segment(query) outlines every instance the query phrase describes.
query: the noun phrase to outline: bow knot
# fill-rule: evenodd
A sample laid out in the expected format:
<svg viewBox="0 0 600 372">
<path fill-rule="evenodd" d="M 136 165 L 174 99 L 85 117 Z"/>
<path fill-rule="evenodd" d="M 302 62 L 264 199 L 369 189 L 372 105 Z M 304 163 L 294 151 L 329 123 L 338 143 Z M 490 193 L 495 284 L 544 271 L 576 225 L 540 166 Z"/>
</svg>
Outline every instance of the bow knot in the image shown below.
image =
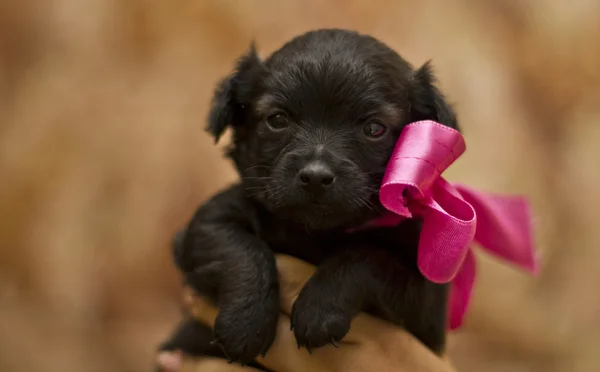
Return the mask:
<svg viewBox="0 0 600 372">
<path fill-rule="evenodd" d="M 423 221 L 417 256 L 419 270 L 428 280 L 438 283 L 452 283 L 450 305 L 450 329 L 458 328 L 461 324 L 468 305 L 475 277 L 475 260 L 470 248 L 472 242 L 476 241 L 493 254 L 533 273 L 537 272 L 537 261 L 531 240 L 529 207 L 525 198 L 493 195 L 472 190 L 464 186 L 450 184 L 440 176 L 466 149 L 464 139 L 458 131 L 433 121 L 422 121 L 408 124 L 402 132 L 387 167 L 380 191 L 380 199 L 383 206 L 399 218 L 421 217 Z"/>
</svg>

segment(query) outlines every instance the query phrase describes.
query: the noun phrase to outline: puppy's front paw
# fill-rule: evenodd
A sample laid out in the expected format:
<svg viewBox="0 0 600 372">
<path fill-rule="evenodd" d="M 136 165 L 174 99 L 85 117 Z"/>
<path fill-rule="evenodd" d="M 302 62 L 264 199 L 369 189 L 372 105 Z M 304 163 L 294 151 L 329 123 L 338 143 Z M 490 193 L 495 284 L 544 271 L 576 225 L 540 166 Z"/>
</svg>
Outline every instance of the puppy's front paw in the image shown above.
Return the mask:
<svg viewBox="0 0 600 372">
<path fill-rule="evenodd" d="M 335 301 L 335 294 L 327 292 L 314 283 L 309 282 L 301 292 L 293 307 L 291 317 L 292 327 L 299 347 L 305 347 L 309 350 L 331 344 L 337 347 L 338 343 L 349 332 L 352 315 L 340 307 L 340 303 Z"/>
<path fill-rule="evenodd" d="M 230 362 L 238 362 L 243 365 L 249 363 L 259 355 L 264 355 L 270 347 L 275 337 L 279 312 L 279 303 L 277 294 L 269 294 L 266 299 L 258 301 L 253 298 L 239 299 L 233 303 L 222 306 L 214 326 L 214 344 L 220 346 Z"/>
</svg>

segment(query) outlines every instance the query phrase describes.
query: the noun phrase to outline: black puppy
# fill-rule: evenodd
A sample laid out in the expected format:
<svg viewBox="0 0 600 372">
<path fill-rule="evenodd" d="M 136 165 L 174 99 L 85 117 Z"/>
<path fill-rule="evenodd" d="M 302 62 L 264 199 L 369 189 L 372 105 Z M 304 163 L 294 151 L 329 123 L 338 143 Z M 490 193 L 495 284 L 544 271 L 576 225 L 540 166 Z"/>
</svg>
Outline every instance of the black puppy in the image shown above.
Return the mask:
<svg viewBox="0 0 600 372">
<path fill-rule="evenodd" d="M 366 311 L 403 327 L 436 353 L 444 350 L 445 342 L 448 286 L 431 283 L 421 275 L 415 263 L 421 221 L 409 220 L 395 227 L 350 231 L 381 215 L 383 210 L 378 198 L 378 190 L 388 161 L 403 127 L 410 122 L 431 119 L 457 129 L 456 116 L 434 84 L 429 65 L 415 70 L 395 52 L 374 38 L 346 30 L 316 30 L 294 38 L 265 60 L 260 60 L 253 46 L 239 61 L 233 74 L 221 82 L 215 94 L 207 130 L 218 140 L 228 125 L 233 128 L 233 142 L 227 152 L 241 175 L 241 182 L 217 195 L 200 207 L 175 247 L 176 262 L 191 287 L 216 302 L 220 311 L 213 330 L 187 319 L 163 346 L 163 350 L 180 349 L 189 354 L 220 356 L 243 363 L 251 363 L 256 356 L 266 353 L 274 339 L 279 311 L 278 284 L 274 253 L 285 253 L 318 265 L 318 270 L 302 290 L 291 313 L 292 326 L 299 346 L 314 348 L 336 343 L 344 337 L 354 316 L 361 311 Z"/>
</svg>

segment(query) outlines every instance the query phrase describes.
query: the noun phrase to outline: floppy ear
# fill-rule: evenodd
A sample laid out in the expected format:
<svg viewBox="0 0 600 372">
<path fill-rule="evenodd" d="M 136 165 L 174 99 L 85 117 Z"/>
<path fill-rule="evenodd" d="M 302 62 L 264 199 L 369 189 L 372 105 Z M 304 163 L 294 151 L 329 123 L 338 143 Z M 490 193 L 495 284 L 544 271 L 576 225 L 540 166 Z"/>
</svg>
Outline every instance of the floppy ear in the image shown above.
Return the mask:
<svg viewBox="0 0 600 372">
<path fill-rule="evenodd" d="M 414 93 L 411 104 L 411 121 L 428 120 L 433 120 L 453 128 L 458 129 L 457 117 L 453 109 L 439 89 L 435 86 L 436 80 L 434 76 L 430 62 L 427 62 L 415 72 L 414 76 L 415 86 L 413 91 Z"/>
<path fill-rule="evenodd" d="M 245 108 L 249 102 L 253 89 L 256 75 L 263 66 L 262 62 L 258 56 L 256 50 L 254 43 L 252 43 L 247 53 L 239 58 L 235 70 L 229 76 L 221 81 L 215 90 L 212 101 L 206 129 L 215 139 L 216 144 L 225 130 L 229 126 L 235 127 L 243 124 L 245 120 Z"/>
</svg>

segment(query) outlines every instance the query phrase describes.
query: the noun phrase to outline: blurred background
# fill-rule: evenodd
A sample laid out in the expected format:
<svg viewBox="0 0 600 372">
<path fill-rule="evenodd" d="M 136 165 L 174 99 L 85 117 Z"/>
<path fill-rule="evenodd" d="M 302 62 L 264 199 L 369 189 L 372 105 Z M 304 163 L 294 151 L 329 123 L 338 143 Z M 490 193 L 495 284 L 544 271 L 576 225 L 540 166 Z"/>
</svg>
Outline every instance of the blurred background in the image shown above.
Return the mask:
<svg viewBox="0 0 600 372">
<path fill-rule="evenodd" d="M 599 227 L 600 194 L 600 2 L 596 0 L 553 0 L 523 1 L 501 0 L 331 0 L 326 2 L 315 0 L 52 0 L 0 0 L 0 372 L 40 371 L 149 371 L 155 347 L 179 318 L 180 282 L 170 258 L 168 242 L 174 231 L 187 222 L 197 205 L 217 190 L 235 180 L 235 173 L 203 131 L 208 103 L 216 81 L 227 74 L 253 38 L 264 56 L 295 35 L 317 27 L 347 27 L 379 37 L 416 66 L 432 58 L 443 90 L 456 105 L 469 149 L 446 177 L 486 190 L 529 195 L 535 209 L 536 242 L 544 263 L 541 275 L 533 279 L 482 254 L 474 303 L 465 328 L 451 336 L 450 354 L 460 371 L 600 371 L 600 241 Z"/>
</svg>

